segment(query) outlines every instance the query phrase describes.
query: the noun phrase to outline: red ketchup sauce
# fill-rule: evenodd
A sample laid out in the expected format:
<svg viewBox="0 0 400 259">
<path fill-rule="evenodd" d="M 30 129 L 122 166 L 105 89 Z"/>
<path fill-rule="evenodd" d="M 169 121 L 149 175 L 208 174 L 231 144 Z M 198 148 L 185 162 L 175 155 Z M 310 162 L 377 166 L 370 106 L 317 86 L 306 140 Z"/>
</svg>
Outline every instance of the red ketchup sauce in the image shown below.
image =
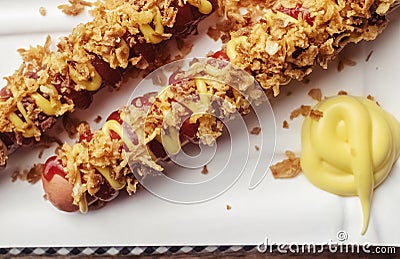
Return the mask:
<svg viewBox="0 0 400 259">
<path fill-rule="evenodd" d="M 310 25 L 313 26 L 314 18 L 312 18 L 310 17 L 310 13 L 308 9 L 303 7 L 302 4 L 298 3 L 295 8 L 286 8 L 281 6 L 278 10 L 279 11 L 288 15 L 296 19 L 298 19 L 300 13 L 302 13 L 302 16 L 305 21 Z"/>
<path fill-rule="evenodd" d="M 66 174 L 64 170 L 60 160 L 58 160 L 56 156 L 51 156 L 53 157 L 48 158 L 46 162 L 45 161 L 45 165 L 43 173 L 44 178 L 48 181 L 51 181 L 54 176 L 55 175 L 59 175 L 64 178 L 65 178 Z"/>
<path fill-rule="evenodd" d="M 210 57 L 217 59 L 220 59 L 228 61 L 230 60 L 228 56 L 225 51 L 221 50 L 220 50 L 216 52 Z"/>
<path fill-rule="evenodd" d="M 114 120 L 116 121 L 121 125 L 123 124 L 123 120 L 121 119 L 120 114 L 121 114 L 119 110 L 118 110 L 116 111 L 115 111 L 109 115 L 106 121 Z M 112 130 L 110 130 L 110 135 L 111 139 L 115 139 L 120 140 L 121 138 L 117 133 Z"/>
</svg>

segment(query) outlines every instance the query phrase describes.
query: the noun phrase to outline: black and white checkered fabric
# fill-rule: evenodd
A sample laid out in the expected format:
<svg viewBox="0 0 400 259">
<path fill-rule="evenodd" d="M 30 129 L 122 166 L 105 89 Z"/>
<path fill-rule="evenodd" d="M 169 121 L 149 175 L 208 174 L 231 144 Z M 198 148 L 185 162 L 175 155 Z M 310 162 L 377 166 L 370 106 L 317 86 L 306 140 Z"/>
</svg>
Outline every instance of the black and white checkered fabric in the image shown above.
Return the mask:
<svg viewBox="0 0 400 259">
<path fill-rule="evenodd" d="M 146 255 L 191 254 L 195 254 L 221 252 L 227 253 L 232 252 L 248 252 L 257 250 L 256 246 L 150 246 L 146 247 L 136 246 L 130 247 L 75 247 L 67 248 L 59 247 L 37 248 L 0 248 L 0 255 L 18 256 L 37 255 L 52 255 L 65 256 L 88 255 L 102 255 L 106 256 L 121 255 Z"/>
</svg>

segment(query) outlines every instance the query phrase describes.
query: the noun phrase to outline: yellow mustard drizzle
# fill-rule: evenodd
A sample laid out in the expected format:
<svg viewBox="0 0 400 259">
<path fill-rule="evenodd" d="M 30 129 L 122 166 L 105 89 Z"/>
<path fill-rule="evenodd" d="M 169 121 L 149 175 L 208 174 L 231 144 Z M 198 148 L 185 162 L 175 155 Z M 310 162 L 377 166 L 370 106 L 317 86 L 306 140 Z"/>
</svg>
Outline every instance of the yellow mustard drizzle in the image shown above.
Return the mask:
<svg viewBox="0 0 400 259">
<path fill-rule="evenodd" d="M 39 88 L 43 93 L 49 95 L 49 100 L 42 95 L 36 92 L 30 95 L 38 108 L 45 114 L 51 116 L 57 116 L 62 115 L 63 112 L 61 108 L 62 104 L 60 100 L 61 98 L 55 86 L 49 84 L 47 85 L 43 85 Z M 40 132 L 39 130 L 32 120 L 29 117 L 26 111 L 21 102 L 17 102 L 17 109 L 21 114 L 25 121 L 22 120 L 15 112 L 11 112 L 8 116 L 9 120 L 14 127 L 16 131 L 21 132 L 24 138 L 30 138 L 35 136 L 35 132 Z M 95 91 L 99 89 L 103 80 L 99 74 L 91 64 L 86 64 L 92 72 L 93 71 L 94 76 L 89 80 L 79 80 L 80 73 L 71 66 L 69 66 L 69 70 L 71 79 L 77 84 L 83 86 L 85 90 L 91 91 Z"/>
<path fill-rule="evenodd" d="M 199 12 L 203 14 L 207 14 L 211 13 L 212 9 L 212 3 L 207 0 L 188 0 L 188 3 L 198 8 Z"/>
<path fill-rule="evenodd" d="M 13 124 L 16 131 L 21 132 L 24 138 L 29 138 L 34 136 L 35 131 L 39 130 L 38 129 L 30 119 L 26 111 L 21 102 L 17 102 L 17 107 L 20 112 L 25 120 L 25 123 L 15 112 L 11 112 L 8 117 L 8 118 L 12 124 Z"/>
<path fill-rule="evenodd" d="M 209 107 L 210 101 L 210 99 L 208 93 L 207 85 L 204 79 L 196 78 L 195 81 L 196 88 L 198 92 L 200 98 L 200 102 L 195 102 L 189 101 L 185 102 L 185 104 L 192 112 L 193 113 L 188 121 L 192 124 L 196 123 L 198 119 L 206 113 Z"/>
<path fill-rule="evenodd" d="M 233 38 L 229 41 L 228 42 L 226 46 L 226 53 L 230 60 L 235 60 L 238 54 L 236 50 L 237 46 L 245 42 L 246 42 L 247 39 L 246 36 L 241 36 L 239 37 Z"/>
<path fill-rule="evenodd" d="M 122 126 L 118 121 L 114 120 L 109 120 L 102 126 L 102 131 L 106 134 L 110 135 L 111 134 L 111 130 L 118 134 L 125 144 L 130 150 L 133 146 L 132 142 L 128 137 L 123 134 L 122 130 Z M 110 168 L 106 168 L 96 167 L 96 169 L 100 172 L 114 190 L 120 190 L 125 187 L 125 182 L 121 182 L 117 181 L 111 177 L 111 170 Z M 120 112 L 120 117 L 123 121 L 124 117 L 124 114 Z"/>
<path fill-rule="evenodd" d="M 323 117 L 318 120 L 307 117 L 304 121 L 302 129 L 302 144 L 301 167 L 308 180 L 316 186 L 324 190 L 338 195 L 349 196 L 359 195 L 364 221 L 361 233 L 365 235 L 369 222 L 371 201 L 374 189 L 385 180 L 400 154 L 400 123 L 391 115 L 374 102 L 365 98 L 348 96 L 344 95 L 325 99 L 313 108 L 323 112 Z"/>
<path fill-rule="evenodd" d="M 181 149 L 181 144 L 179 136 L 179 132 L 176 128 L 170 127 L 168 129 L 168 134 L 164 134 L 161 139 L 162 139 L 162 144 L 165 149 L 169 155 L 170 154 L 173 155 L 178 153 Z"/>
<path fill-rule="evenodd" d="M 35 93 L 30 96 L 34 99 L 34 100 L 37 106 L 47 115 L 52 116 L 57 115 L 58 111 L 60 111 L 61 105 L 62 105 L 60 99 L 59 101 L 60 96 L 59 96 L 56 88 L 52 85 L 46 85 L 48 86 L 41 87 L 42 93 L 44 89 L 47 95 L 49 95 L 50 100 L 48 100 L 44 97 L 38 93 Z"/>
<path fill-rule="evenodd" d="M 169 154 L 177 154 L 181 148 L 181 144 L 179 136 L 179 132 L 176 128 L 172 127 L 167 128 L 168 134 L 164 134 L 162 128 L 155 128 L 153 132 L 145 139 L 145 143 L 150 143 L 154 139 L 160 143 L 161 143 L 165 150 Z M 158 97 L 162 103 L 169 103 L 170 92 L 169 89 L 170 86 L 166 86 L 160 93 Z M 170 109 L 166 108 L 162 109 L 163 114 L 163 119 L 167 121 L 169 116 L 173 116 Z M 148 152 L 153 160 L 156 160 L 157 158 L 152 150 L 148 147 Z"/>
<path fill-rule="evenodd" d="M 88 211 L 88 204 L 85 195 L 82 195 L 80 200 L 78 204 L 79 210 L 82 213 L 87 213 Z M 77 170 L 77 174 L 75 182 L 73 187 L 73 191 L 74 193 L 78 193 L 79 191 L 79 189 L 82 183 L 81 180 L 81 175 L 79 170 Z"/>
<path fill-rule="evenodd" d="M 209 107 L 210 101 L 208 94 L 207 84 L 206 84 L 205 80 L 200 78 L 196 78 L 195 81 L 196 88 L 200 98 L 200 102 L 196 102 L 189 100 L 184 100 L 184 105 L 192 111 L 192 115 L 190 116 L 189 121 L 192 124 L 196 123 L 197 120 L 206 113 Z M 173 127 L 168 127 L 168 134 L 163 134 L 163 137 L 156 136 L 156 140 L 160 142 L 164 147 L 166 151 L 170 154 L 177 154 L 181 149 L 181 145 L 179 135 L 179 131 Z M 165 111 L 164 117 L 172 115 L 166 111 Z M 156 132 L 160 134 L 160 131 Z"/>
<path fill-rule="evenodd" d="M 69 66 L 69 74 L 71 78 L 77 85 L 82 86 L 85 90 L 90 91 L 96 91 L 101 87 L 102 79 L 100 75 L 95 69 L 93 65 L 89 63 L 86 64 L 90 71 L 93 72 L 93 76 L 91 79 L 87 80 L 82 80 L 80 79 L 81 75 L 73 66 Z"/>
<path fill-rule="evenodd" d="M 164 26 L 162 21 L 162 17 L 161 13 L 159 9 L 157 9 L 156 13 L 151 22 L 149 23 L 141 24 L 139 25 L 139 29 L 143 35 L 145 40 L 147 43 L 156 44 L 160 43 L 164 38 L 163 33 L 164 35 Z M 207 0 L 188 0 L 188 3 L 198 8 L 199 12 L 203 14 L 208 14 L 212 12 L 212 3 Z M 150 24 L 150 23 L 154 23 L 154 29 Z"/>
<path fill-rule="evenodd" d="M 122 125 L 118 122 L 114 120 L 108 120 L 103 126 L 102 131 L 105 133 L 110 135 L 110 132 L 111 130 L 118 134 L 123 141 L 126 146 L 130 149 L 132 149 L 133 145 L 134 145 L 127 135 L 122 133 Z"/>
<path fill-rule="evenodd" d="M 111 175 L 110 168 L 104 168 L 96 167 L 96 168 L 103 176 L 111 186 L 112 188 L 116 190 L 121 190 L 123 187 L 124 189 L 125 183 L 123 182 L 119 182 L 112 178 Z"/>
<path fill-rule="evenodd" d="M 111 177 L 111 169 L 109 168 L 95 167 L 106 180 L 114 190 L 120 190 L 125 187 L 126 183 L 124 182 L 120 182 L 116 180 Z M 109 134 L 112 129 L 115 132 L 123 139 L 122 129 L 122 125 L 120 125 L 118 121 L 113 120 L 109 120 L 103 125 L 102 130 L 104 133 Z M 86 213 L 88 210 L 88 204 L 85 195 L 82 195 L 80 200 L 78 204 L 80 213 Z M 73 189 L 73 193 L 78 193 L 79 189 L 82 184 L 81 179 L 81 174 L 79 170 L 77 170 L 77 174 Z M 122 120 L 124 116 L 121 112 L 120 116 Z M 133 143 L 128 139 L 130 144 L 133 145 Z"/>
<path fill-rule="evenodd" d="M 161 42 L 163 40 L 164 28 L 163 24 L 162 23 L 162 18 L 161 13 L 159 9 L 157 9 L 157 11 L 154 18 L 153 17 L 154 27 L 156 28 L 153 29 L 150 24 L 143 24 L 139 25 L 139 29 L 142 33 L 146 42 L 153 44 L 157 44 Z"/>
</svg>

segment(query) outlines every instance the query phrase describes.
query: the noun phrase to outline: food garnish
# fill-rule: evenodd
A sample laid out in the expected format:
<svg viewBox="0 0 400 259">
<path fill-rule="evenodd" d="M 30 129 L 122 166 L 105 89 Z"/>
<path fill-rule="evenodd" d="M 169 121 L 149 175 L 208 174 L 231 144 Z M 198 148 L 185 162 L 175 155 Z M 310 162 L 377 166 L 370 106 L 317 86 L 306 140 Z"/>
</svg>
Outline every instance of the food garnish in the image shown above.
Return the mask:
<svg viewBox="0 0 400 259">
<path fill-rule="evenodd" d="M 289 150 L 285 152 L 287 159 L 286 159 L 271 166 L 270 167 L 272 174 L 276 179 L 281 178 L 292 178 L 296 176 L 300 173 L 301 169 L 300 164 L 300 158 L 296 157 L 296 156 L 293 152 Z"/>
</svg>

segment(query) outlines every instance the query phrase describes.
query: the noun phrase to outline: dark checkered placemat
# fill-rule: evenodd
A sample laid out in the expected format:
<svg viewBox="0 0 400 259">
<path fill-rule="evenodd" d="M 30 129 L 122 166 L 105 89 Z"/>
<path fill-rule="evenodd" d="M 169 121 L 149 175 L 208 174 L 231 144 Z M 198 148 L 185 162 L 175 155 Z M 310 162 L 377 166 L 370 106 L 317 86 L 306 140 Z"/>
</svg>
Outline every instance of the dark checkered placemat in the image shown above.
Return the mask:
<svg viewBox="0 0 400 259">
<path fill-rule="evenodd" d="M 205 255 L 212 254 L 213 256 L 217 255 L 234 253 L 234 255 L 248 253 L 265 253 L 279 255 L 295 255 L 297 254 L 313 256 L 318 255 L 324 256 L 341 255 L 350 255 L 365 256 L 384 255 L 388 258 L 399 258 L 396 256 L 400 255 L 400 246 L 368 246 L 370 252 L 362 251 L 345 250 L 341 251 L 337 246 L 330 247 L 326 245 L 319 247 L 318 251 L 287 251 L 283 252 L 275 245 L 265 247 L 264 251 L 260 247 L 255 245 L 239 246 L 155 246 L 105 247 L 72 247 L 68 248 L 60 247 L 30 248 L 0 248 L 0 257 L 19 256 L 107 256 L 133 256 L 172 255 Z"/>
<path fill-rule="evenodd" d="M 0 248 L 0 255 L 22 256 L 33 255 L 46 255 L 65 256 L 88 255 L 102 255 L 106 256 L 121 255 L 146 255 L 190 254 L 210 253 L 219 252 L 245 252 L 256 251 L 258 247 L 254 246 L 150 246 L 144 247 L 140 246 L 124 247 L 73 247 L 69 248 L 59 247 L 35 248 Z"/>
</svg>

